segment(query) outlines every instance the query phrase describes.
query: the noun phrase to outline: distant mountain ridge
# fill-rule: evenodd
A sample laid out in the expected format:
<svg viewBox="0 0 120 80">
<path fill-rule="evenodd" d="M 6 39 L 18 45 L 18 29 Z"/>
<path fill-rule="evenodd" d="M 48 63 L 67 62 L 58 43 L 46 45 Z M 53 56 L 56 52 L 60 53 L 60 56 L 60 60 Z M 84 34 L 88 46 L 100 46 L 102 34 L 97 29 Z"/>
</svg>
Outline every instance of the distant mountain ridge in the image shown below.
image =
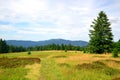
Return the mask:
<svg viewBox="0 0 120 80">
<path fill-rule="evenodd" d="M 60 44 L 58 45 L 64 44 L 68 45 L 69 44 L 76 46 L 85 46 L 89 43 L 88 42 L 80 40 L 78 41 L 74 41 L 62 39 L 49 39 L 51 40 L 37 41 L 31 41 L 17 40 L 8 40 L 6 41 L 8 45 L 21 46 L 26 47 L 37 46 L 41 46 L 51 44 L 55 43 L 53 44 Z"/>
</svg>

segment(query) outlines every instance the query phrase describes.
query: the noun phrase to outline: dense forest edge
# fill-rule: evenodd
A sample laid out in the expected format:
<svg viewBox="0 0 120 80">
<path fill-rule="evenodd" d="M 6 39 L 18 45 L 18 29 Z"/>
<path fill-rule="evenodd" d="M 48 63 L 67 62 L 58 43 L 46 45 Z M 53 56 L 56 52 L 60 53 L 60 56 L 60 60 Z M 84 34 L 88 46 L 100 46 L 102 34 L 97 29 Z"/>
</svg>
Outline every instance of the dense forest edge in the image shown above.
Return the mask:
<svg viewBox="0 0 120 80">
<path fill-rule="evenodd" d="M 18 52 L 33 51 L 37 51 L 52 50 L 61 50 L 68 51 L 66 50 L 79 51 L 83 51 L 85 53 L 89 53 L 89 49 L 88 45 L 83 47 L 79 46 L 74 46 L 70 44 L 66 45 L 64 44 L 58 45 L 60 44 L 53 44 L 55 43 L 51 44 L 42 46 L 38 46 L 28 47 L 18 46 L 8 45 L 5 40 L 1 39 L 0 40 L 0 53 L 7 53 Z M 120 52 L 120 40 L 116 42 L 113 42 L 112 46 L 113 44 L 113 47 L 111 51 L 112 52 L 117 49 L 118 52 Z"/>
<path fill-rule="evenodd" d="M 86 47 L 74 46 L 70 44 L 66 45 L 64 44 L 58 45 L 60 44 L 53 44 L 55 43 L 41 46 L 34 46 L 32 47 L 33 46 L 29 47 L 18 46 L 8 45 L 5 40 L 0 39 L 0 47 L 1 45 L 0 53 L 6 53 L 19 52 L 32 51 L 37 51 L 50 50 L 66 50 L 64 51 L 71 50 L 77 51 L 81 51 Z"/>
</svg>

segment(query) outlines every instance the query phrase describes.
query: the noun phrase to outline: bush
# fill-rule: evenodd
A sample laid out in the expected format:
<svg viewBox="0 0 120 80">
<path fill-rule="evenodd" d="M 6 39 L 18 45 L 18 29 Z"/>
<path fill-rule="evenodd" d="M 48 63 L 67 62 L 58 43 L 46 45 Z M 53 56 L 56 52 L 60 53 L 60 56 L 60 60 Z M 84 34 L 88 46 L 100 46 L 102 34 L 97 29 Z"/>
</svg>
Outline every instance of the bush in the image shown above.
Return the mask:
<svg viewBox="0 0 120 80">
<path fill-rule="evenodd" d="M 67 52 L 67 49 L 65 49 L 65 52 Z"/>
<path fill-rule="evenodd" d="M 31 53 L 32 52 L 28 51 L 28 55 L 31 55 Z"/>
<path fill-rule="evenodd" d="M 112 55 L 114 58 L 118 57 L 118 49 L 114 48 L 116 49 L 113 49 Z"/>
</svg>

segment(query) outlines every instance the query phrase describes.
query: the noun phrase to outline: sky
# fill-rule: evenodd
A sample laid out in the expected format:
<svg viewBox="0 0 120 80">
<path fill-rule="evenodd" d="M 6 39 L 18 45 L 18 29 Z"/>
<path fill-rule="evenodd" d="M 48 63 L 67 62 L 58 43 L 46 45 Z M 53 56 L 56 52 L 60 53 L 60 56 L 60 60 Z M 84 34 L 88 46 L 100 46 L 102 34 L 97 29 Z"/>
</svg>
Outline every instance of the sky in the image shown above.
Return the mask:
<svg viewBox="0 0 120 80">
<path fill-rule="evenodd" d="M 118 41 L 120 38 L 120 0 L 0 0 L 0 38 L 7 40 L 27 40 L 36 41 L 52 39 L 61 39 L 74 40 L 78 40 L 89 41 L 89 36 L 90 24 L 91 26 L 93 20 L 97 18 L 98 14 L 100 11 L 104 11 L 107 15 L 109 20 L 111 23 L 112 32 L 114 36 L 114 41 Z"/>
</svg>

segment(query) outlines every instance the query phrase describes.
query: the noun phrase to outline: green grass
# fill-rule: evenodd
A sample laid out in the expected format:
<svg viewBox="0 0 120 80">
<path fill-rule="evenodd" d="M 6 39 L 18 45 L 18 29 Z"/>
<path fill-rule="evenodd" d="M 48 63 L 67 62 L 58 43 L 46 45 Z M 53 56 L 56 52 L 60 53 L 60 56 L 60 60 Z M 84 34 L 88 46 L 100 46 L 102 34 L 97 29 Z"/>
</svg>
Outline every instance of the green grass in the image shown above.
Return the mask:
<svg viewBox="0 0 120 80">
<path fill-rule="evenodd" d="M 27 75 L 28 69 L 25 69 L 23 68 L 20 67 L 16 68 L 11 68 L 1 69 L 0 67 L 0 80 L 29 80 L 25 77 L 26 73 Z"/>
<path fill-rule="evenodd" d="M 54 60 L 50 59 L 46 59 L 42 61 L 41 66 L 42 64 L 41 69 L 41 80 L 63 80 L 62 76 L 63 78 L 63 76 L 61 72 L 58 67 L 58 66 L 55 62 Z"/>
<path fill-rule="evenodd" d="M 2 59 L 0 63 L 1 63 L 0 68 L 0 80 L 113 80 L 119 80 L 120 78 L 120 57 L 116 58 L 111 57 L 112 54 L 88 54 L 83 54 L 82 52 L 76 51 L 78 52 L 72 51 L 66 51 L 68 52 L 60 51 L 31 51 L 32 54 L 30 55 L 27 54 L 27 52 L 16 53 L 4 54 L 0 54 L 0 59 Z M 37 58 L 41 60 L 40 64 L 38 63 L 34 65 L 35 62 L 30 61 L 28 60 L 23 61 L 11 60 L 14 59 L 19 59 L 21 58 L 28 58 L 32 59 L 33 58 Z M 9 65 L 9 63 L 12 64 L 13 67 L 8 67 L 2 68 L 4 63 Z M 14 67 L 17 63 L 19 66 Z M 9 59 L 7 60 L 2 60 L 4 59 Z M 26 64 L 23 66 L 21 65 Z M 30 63 L 32 62 L 32 64 Z"/>
</svg>

